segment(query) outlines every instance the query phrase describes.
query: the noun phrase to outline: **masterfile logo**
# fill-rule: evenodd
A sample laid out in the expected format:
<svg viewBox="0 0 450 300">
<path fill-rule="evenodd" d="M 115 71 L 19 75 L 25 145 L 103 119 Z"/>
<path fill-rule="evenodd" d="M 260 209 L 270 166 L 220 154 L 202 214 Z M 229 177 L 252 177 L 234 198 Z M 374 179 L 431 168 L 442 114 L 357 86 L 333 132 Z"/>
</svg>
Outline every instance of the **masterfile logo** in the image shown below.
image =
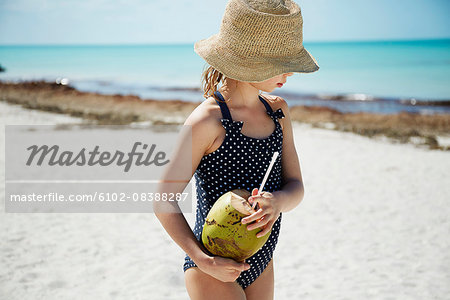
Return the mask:
<svg viewBox="0 0 450 300">
<path fill-rule="evenodd" d="M 158 186 L 161 182 L 166 167 L 172 163 L 171 155 L 178 146 L 179 135 L 190 136 L 190 126 L 168 125 L 135 126 L 127 125 L 67 125 L 63 126 L 47 125 L 5 125 L 6 162 L 5 167 L 5 212 L 153 212 L 153 202 L 177 202 L 182 212 L 190 212 L 192 208 L 192 187 L 190 183 L 192 172 L 191 144 L 184 139 L 182 155 L 177 161 L 177 173 L 163 180 L 165 189 L 173 192 L 158 192 Z"/>
</svg>

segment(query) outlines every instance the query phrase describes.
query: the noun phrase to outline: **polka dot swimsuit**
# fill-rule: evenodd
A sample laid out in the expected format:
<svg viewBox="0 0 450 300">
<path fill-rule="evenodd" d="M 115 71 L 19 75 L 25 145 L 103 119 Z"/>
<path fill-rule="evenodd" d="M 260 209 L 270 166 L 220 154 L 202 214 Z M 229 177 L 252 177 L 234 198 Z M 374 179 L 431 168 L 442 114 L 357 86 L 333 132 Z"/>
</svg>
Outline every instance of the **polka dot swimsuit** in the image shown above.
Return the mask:
<svg viewBox="0 0 450 300">
<path fill-rule="evenodd" d="M 282 110 L 273 111 L 269 104 L 263 98 L 259 96 L 269 115 L 275 123 L 275 129 L 271 135 L 262 139 L 252 138 L 241 133 L 244 121 L 233 121 L 229 110 L 225 102 L 216 101 L 219 105 L 223 116 L 221 122 L 226 131 L 224 140 L 220 147 L 213 152 L 203 156 L 194 174 L 197 196 L 196 221 L 193 231 L 196 237 L 200 241 L 205 219 L 214 202 L 223 194 L 233 189 L 245 189 L 251 192 L 253 188 L 259 188 L 274 152 L 278 150 L 279 154 L 264 187 L 264 191 L 273 192 L 281 189 L 281 164 L 283 135 L 281 126 L 277 119 L 285 117 Z M 245 290 L 266 268 L 272 257 L 278 238 L 281 220 L 281 214 L 274 224 L 269 239 L 260 250 L 245 261 L 250 265 L 250 269 L 241 273 L 237 281 Z M 187 254 L 183 268 L 185 270 L 196 265 Z M 224 101 L 223 97 L 219 92 L 214 93 L 220 100 Z"/>
</svg>

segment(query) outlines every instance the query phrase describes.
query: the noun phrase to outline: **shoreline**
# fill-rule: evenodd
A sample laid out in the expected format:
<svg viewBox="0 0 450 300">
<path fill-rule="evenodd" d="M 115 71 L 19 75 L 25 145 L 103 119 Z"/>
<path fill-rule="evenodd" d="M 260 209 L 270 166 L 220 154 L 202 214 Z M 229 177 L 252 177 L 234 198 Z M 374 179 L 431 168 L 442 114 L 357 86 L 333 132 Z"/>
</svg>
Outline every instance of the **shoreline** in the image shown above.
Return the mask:
<svg viewBox="0 0 450 300">
<path fill-rule="evenodd" d="M 330 93 L 324 92 L 310 93 L 312 92 L 298 92 L 283 89 L 274 91 L 273 95 L 283 97 L 287 102 L 289 106 L 294 106 L 298 105 L 307 106 L 320 106 L 332 108 L 344 113 L 364 112 L 378 114 L 395 114 L 404 111 L 412 113 L 429 115 L 438 114 L 450 114 L 450 100 L 445 97 L 438 98 L 432 97 L 426 97 L 374 95 L 365 93 L 345 92 Z M 161 86 L 138 83 L 110 81 L 106 80 L 89 80 L 79 79 L 71 80 L 61 77 L 56 77 L 18 78 L 2 78 L 0 75 L 0 82 L 18 84 L 29 82 L 45 82 L 69 85 L 81 92 L 91 92 L 103 95 L 134 95 L 138 96 L 143 100 L 148 98 L 162 100 L 168 100 L 175 99 L 194 103 L 203 98 L 203 94 L 199 85 L 191 86 L 179 86 L 175 85 L 169 86 L 161 85 Z"/>
<path fill-rule="evenodd" d="M 108 95 L 91 92 L 82 92 L 69 85 L 64 85 L 42 81 L 29 81 L 14 83 L 0 81 L 0 101 L 20 105 L 26 108 L 59 113 L 82 118 L 97 124 L 110 125 L 124 125 L 136 122 L 149 122 L 153 124 L 183 124 L 187 117 L 201 102 L 194 102 L 178 100 L 168 100 L 146 99 L 133 95 Z M 310 124 L 314 127 L 354 133 L 372 138 L 385 137 L 394 142 L 409 143 L 430 149 L 450 151 L 450 143 L 444 142 L 450 139 L 450 114 L 443 114 L 423 115 L 406 112 L 401 112 L 397 114 L 380 114 L 363 112 L 355 113 L 343 113 L 329 107 L 296 105 L 289 108 L 292 121 Z"/>
</svg>

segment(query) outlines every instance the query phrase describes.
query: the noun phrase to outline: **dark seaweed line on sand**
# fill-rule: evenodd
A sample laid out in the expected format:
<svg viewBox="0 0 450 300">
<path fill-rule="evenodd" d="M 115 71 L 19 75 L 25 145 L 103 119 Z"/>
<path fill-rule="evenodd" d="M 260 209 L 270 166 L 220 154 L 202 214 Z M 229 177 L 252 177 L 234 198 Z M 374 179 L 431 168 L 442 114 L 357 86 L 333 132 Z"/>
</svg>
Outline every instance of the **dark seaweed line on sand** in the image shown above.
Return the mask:
<svg viewBox="0 0 450 300">
<path fill-rule="evenodd" d="M 134 122 L 149 121 L 154 124 L 181 124 L 199 103 L 195 103 L 177 100 L 161 101 L 150 99 L 143 100 L 137 96 L 105 95 L 78 91 L 72 87 L 53 83 L 39 82 L 6 83 L 0 82 L 0 100 L 21 105 L 27 108 L 66 114 L 83 118 L 102 124 L 128 124 Z M 292 120 L 310 124 L 315 127 L 330 128 L 330 122 L 335 130 L 351 132 L 370 137 L 386 136 L 397 142 L 417 144 L 413 140 L 421 140 L 420 146 L 424 146 L 431 149 L 450 150 L 450 147 L 439 145 L 436 135 L 450 135 L 450 114 L 421 115 L 404 112 L 390 115 L 367 113 L 343 113 L 328 107 L 298 105 L 288 108 Z M 177 117 L 175 121 L 167 122 L 168 118 L 174 121 L 173 117 Z"/>
</svg>

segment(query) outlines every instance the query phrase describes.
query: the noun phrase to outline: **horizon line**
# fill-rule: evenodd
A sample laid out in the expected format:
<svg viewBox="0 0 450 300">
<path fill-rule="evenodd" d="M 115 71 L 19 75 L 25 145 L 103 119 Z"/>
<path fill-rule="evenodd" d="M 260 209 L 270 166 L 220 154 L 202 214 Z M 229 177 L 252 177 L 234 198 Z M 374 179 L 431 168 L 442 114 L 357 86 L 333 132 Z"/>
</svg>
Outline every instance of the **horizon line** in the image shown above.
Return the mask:
<svg viewBox="0 0 450 300">
<path fill-rule="evenodd" d="M 135 43 L 129 42 L 124 43 L 58 43 L 34 43 L 30 44 L 18 43 L 17 44 L 13 43 L 0 44 L 0 48 L 2 46 L 173 46 L 192 45 L 196 42 L 163 42 L 159 43 L 143 42 Z M 450 40 L 450 37 L 441 37 L 439 38 L 420 38 L 412 39 L 408 38 L 390 39 L 368 39 L 360 40 L 362 39 L 348 40 L 317 40 L 303 41 L 304 44 L 310 44 L 351 43 L 373 43 L 380 42 L 378 43 L 387 42 L 414 42 L 437 41 L 443 41 Z"/>
</svg>

